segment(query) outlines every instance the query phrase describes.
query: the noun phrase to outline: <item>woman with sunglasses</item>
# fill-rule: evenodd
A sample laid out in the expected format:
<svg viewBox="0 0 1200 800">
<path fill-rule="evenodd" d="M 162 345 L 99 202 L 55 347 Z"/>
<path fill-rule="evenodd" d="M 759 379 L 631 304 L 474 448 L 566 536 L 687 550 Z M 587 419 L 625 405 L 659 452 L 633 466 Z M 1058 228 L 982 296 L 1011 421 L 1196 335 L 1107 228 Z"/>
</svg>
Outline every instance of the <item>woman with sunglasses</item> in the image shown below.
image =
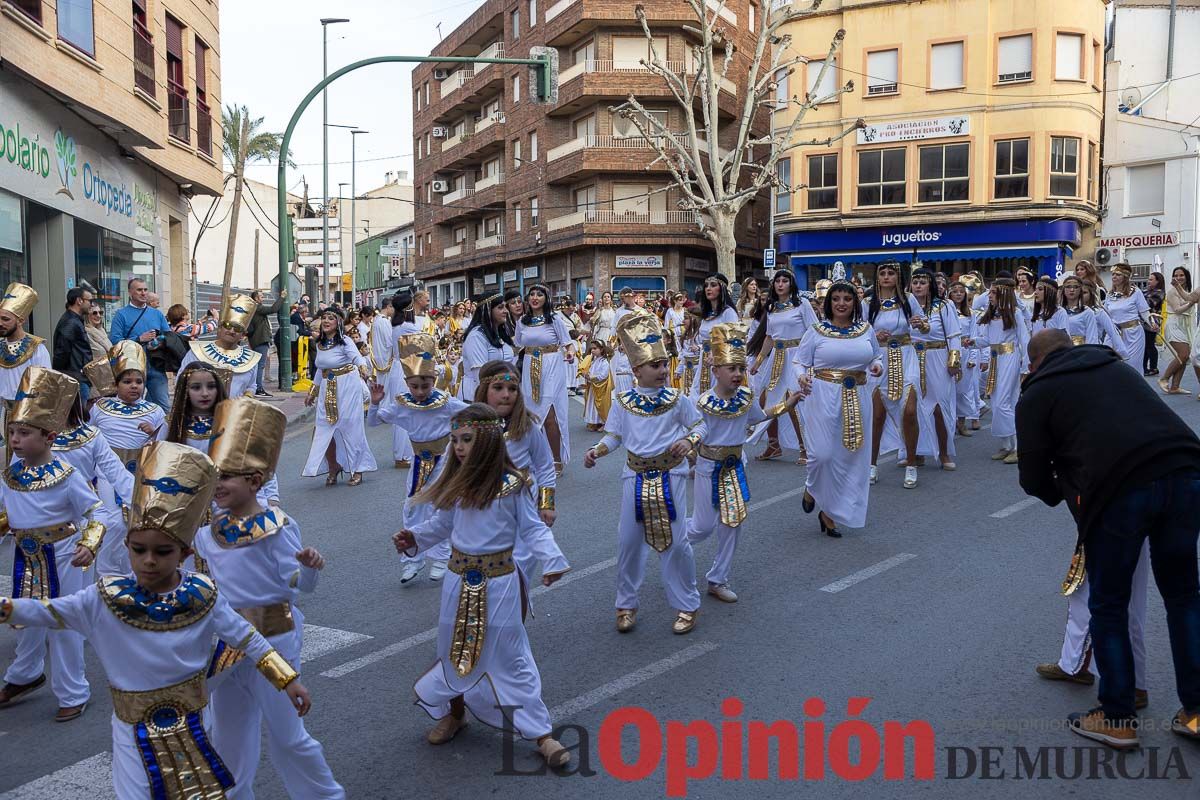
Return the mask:
<svg viewBox="0 0 1200 800">
<path fill-rule="evenodd" d="M 885 370 L 872 391 L 873 417 L 870 481 L 873 485 L 878 479 L 877 465 L 885 431 L 889 433 L 888 448 L 901 447 L 905 469 L 904 488 L 915 488 L 917 481 L 919 427 L 917 387 L 919 380 L 917 355 L 913 347 L 911 321 L 914 311 L 904 290 L 898 261 L 890 260 L 878 265 L 875 272 L 874 291 L 863 312 L 885 354 Z"/>
<path fill-rule="evenodd" d="M 711 329 L 719 324 L 739 321 L 728 286 L 728 280 L 723 274 L 715 273 L 706 278 L 698 294 L 696 311 L 700 319 L 700 327 L 697 339 L 701 349 L 701 363 L 693 377 L 691 396 L 698 397 L 713 386 L 712 357 L 709 342 Z"/>
<path fill-rule="evenodd" d="M 112 347 L 104 322 L 102 309 L 100 305 L 93 301 L 86 320 L 85 329 L 92 352 L 93 360 L 105 358 Z"/>
<path fill-rule="evenodd" d="M 566 317 L 549 307 L 550 291 L 544 284 L 533 284 L 527 289 L 524 301 L 524 313 L 516 322 L 513 340 L 515 347 L 522 350 L 521 390 L 530 413 L 540 420 L 542 429 L 555 456 L 555 471 L 561 473 L 564 464 L 569 461 L 568 389 L 570 374 L 574 369 L 574 345 Z"/>
</svg>

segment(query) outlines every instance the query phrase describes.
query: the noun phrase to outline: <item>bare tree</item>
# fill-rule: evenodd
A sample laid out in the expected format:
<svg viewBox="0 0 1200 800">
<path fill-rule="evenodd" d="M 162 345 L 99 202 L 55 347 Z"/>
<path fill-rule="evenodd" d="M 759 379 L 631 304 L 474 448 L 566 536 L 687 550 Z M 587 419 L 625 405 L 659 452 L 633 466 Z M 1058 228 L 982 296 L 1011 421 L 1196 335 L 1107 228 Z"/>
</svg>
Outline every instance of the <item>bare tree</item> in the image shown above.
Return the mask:
<svg viewBox="0 0 1200 800">
<path fill-rule="evenodd" d="M 664 164 L 673 182 L 657 192 L 674 188 L 680 193 L 679 209 L 692 212 L 702 233 L 715 247 L 719 272 L 734 280 L 737 245 L 735 227 L 737 216 L 749 201 L 765 190 L 793 190 L 775 175 L 778 158 L 801 146 L 831 145 L 864 125 L 860 119 L 835 135 L 820 140 L 796 141 L 795 136 L 808 111 L 854 89 L 852 81 L 824 96 L 788 96 L 785 107 L 777 96 L 777 82 L 795 73 L 796 67 L 808 63 L 807 57 L 786 55 L 792 37 L 778 34 L 783 27 L 817 11 L 822 0 L 813 0 L 804 10 L 773 0 L 760 16 L 753 51 L 740 68 L 749 69 L 737 116 L 728 123 L 720 122 L 718 108 L 722 83 L 729 83 L 738 52 L 733 32 L 727 29 L 721 16 L 726 0 L 709 5 L 705 0 L 687 0 L 697 19 L 696 25 L 682 25 L 684 31 L 699 40 L 691 47 L 692 58 L 681 71 L 670 68 L 640 4 L 634 10 L 649 45 L 649 58 L 639 61 L 647 70 L 663 78 L 682 112 L 687 128 L 677 132 L 650 113 L 635 96 L 610 110 L 632 123 L 658 155 L 650 165 Z M 819 91 L 841 45 L 845 31 L 837 31 L 814 85 Z M 795 115 L 788 126 L 777 131 L 761 117 L 786 107 L 795 107 Z M 736 125 L 736 137 L 727 151 L 719 146 L 724 134 Z M 752 154 L 766 152 L 757 160 Z M 766 127 L 765 135 L 754 131 Z"/>
</svg>

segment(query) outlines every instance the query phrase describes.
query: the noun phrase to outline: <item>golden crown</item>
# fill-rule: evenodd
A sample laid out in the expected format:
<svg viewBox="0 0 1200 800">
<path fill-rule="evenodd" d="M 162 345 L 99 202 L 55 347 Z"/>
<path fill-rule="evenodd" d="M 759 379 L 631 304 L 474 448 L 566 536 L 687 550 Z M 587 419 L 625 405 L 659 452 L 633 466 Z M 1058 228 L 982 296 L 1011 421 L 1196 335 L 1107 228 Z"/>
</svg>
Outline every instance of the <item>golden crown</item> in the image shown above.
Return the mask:
<svg viewBox="0 0 1200 800">
<path fill-rule="evenodd" d="M 31 366 L 24 373 L 6 421 L 13 423 L 22 423 L 56 433 L 67 429 L 69 414 L 79 392 L 79 383 L 73 378 L 63 373 L 47 368 Z"/>
<path fill-rule="evenodd" d="M 276 471 L 288 418 L 282 411 L 264 402 L 248 397 L 241 397 L 220 402 L 214 412 L 213 431 L 209 454 L 218 472 L 237 475 L 260 473 L 265 481 Z"/>
<path fill-rule="evenodd" d="M 617 327 L 617 335 L 632 367 L 640 366 L 657 361 L 670 359 L 666 346 L 663 329 L 656 316 L 647 311 L 639 309 L 623 316 Z"/>
<path fill-rule="evenodd" d="M 710 345 L 712 356 L 712 363 L 714 367 L 739 365 L 744 367 L 747 363 L 747 339 L 748 324 L 744 322 L 719 323 L 710 330 Z"/>
<path fill-rule="evenodd" d="M 189 446 L 163 441 L 155 441 L 143 448 L 135 477 L 128 524 L 128 531 L 151 529 L 160 531 L 186 547 L 190 546 L 210 507 L 216 473 L 213 463 L 205 454 Z"/>
<path fill-rule="evenodd" d="M 7 287 L 3 297 L 0 301 L 0 310 L 8 311 L 23 321 L 28 319 L 38 301 L 38 293 L 30 286 L 17 282 L 12 282 Z"/>
<path fill-rule="evenodd" d="M 226 298 L 223 303 L 219 322 L 222 327 L 226 327 L 242 333 L 247 331 L 259 305 L 250 296 L 242 294 L 237 294 Z"/>
<path fill-rule="evenodd" d="M 437 346 L 435 338 L 426 333 L 404 335 L 398 338 L 399 359 L 403 370 L 405 379 L 417 377 L 423 377 L 436 378 L 437 374 L 435 356 Z"/>
</svg>

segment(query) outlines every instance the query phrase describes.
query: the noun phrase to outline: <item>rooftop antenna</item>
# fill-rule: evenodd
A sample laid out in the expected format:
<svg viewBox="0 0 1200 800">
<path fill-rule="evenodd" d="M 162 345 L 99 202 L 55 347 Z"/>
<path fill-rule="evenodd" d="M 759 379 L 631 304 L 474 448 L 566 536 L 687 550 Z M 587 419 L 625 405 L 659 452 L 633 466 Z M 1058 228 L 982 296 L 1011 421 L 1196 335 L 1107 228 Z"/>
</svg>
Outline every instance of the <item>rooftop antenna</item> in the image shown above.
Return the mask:
<svg viewBox="0 0 1200 800">
<path fill-rule="evenodd" d="M 441 22 L 437 22 L 435 26 L 437 30 L 438 34 L 438 37 L 439 41 L 443 38 L 441 32 Z"/>
</svg>

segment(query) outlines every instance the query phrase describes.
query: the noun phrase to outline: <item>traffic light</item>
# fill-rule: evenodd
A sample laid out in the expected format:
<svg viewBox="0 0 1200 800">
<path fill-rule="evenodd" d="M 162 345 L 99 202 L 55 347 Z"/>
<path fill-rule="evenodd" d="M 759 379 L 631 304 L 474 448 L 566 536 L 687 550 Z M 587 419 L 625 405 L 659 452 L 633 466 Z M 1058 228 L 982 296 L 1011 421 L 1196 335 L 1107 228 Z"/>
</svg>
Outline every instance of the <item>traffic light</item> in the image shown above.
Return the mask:
<svg viewBox="0 0 1200 800">
<path fill-rule="evenodd" d="M 537 59 L 542 63 L 530 67 L 530 75 L 531 87 L 530 96 L 537 104 L 551 105 L 558 104 L 558 81 L 559 73 L 557 49 L 552 47 L 534 46 L 530 48 L 529 58 Z"/>
</svg>

